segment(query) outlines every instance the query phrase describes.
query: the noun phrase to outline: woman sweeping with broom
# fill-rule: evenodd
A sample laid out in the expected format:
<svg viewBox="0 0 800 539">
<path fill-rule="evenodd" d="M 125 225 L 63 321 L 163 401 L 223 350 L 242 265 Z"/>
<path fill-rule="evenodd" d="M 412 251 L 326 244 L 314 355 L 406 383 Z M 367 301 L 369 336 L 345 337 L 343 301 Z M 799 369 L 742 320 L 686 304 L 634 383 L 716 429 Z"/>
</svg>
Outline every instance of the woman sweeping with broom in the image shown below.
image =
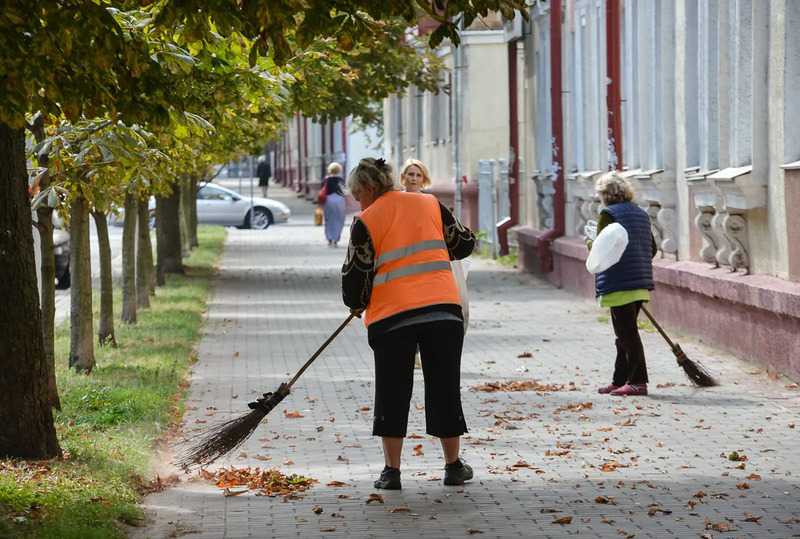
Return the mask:
<svg viewBox="0 0 800 539">
<path fill-rule="evenodd" d="M 467 431 L 460 397 L 460 367 L 464 330 L 459 295 L 450 264 L 450 259 L 463 259 L 471 254 L 475 244 L 474 234 L 458 222 L 451 212 L 430 195 L 396 191 L 393 169 L 381 159 L 364 158 L 350 174 L 347 187 L 363 209 L 352 225 L 346 260 L 342 272 L 343 301 L 352 311 L 364 315 L 375 363 L 375 397 L 373 434 L 382 438 L 385 466 L 374 486 L 380 489 L 401 489 L 400 473 L 402 446 L 406 431 L 414 378 L 414 359 L 417 343 L 420 347 L 425 389 L 426 433 L 440 438 L 445 458 L 444 485 L 460 485 L 473 478 L 472 468 L 459 458 L 460 436 Z"/>
<path fill-rule="evenodd" d="M 630 182 L 614 170 L 596 180 L 595 188 L 605 207 L 601 212 L 597 225 L 597 234 L 613 223 L 619 223 L 627 234 L 628 243 L 619 261 L 607 269 L 596 274 L 596 294 L 602 307 L 610 307 L 613 328 L 616 336 L 616 357 L 614 371 L 611 383 L 598 389 L 599 393 L 619 396 L 632 395 L 647 395 L 648 374 L 643 347 L 639 334 L 637 319 L 643 303 L 650 300 L 649 292 L 655 288 L 653 278 L 652 259 L 657 252 L 657 246 L 651 230 L 650 218 L 645 211 L 633 203 L 634 190 Z M 593 248 L 590 240 L 589 249 Z"/>
</svg>

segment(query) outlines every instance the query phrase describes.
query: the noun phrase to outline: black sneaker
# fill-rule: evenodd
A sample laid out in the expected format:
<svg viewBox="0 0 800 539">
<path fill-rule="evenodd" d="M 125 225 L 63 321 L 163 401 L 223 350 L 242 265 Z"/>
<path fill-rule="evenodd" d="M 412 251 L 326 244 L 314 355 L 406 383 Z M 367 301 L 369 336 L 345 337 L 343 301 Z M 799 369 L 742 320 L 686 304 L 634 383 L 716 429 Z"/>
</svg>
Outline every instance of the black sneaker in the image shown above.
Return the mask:
<svg viewBox="0 0 800 539">
<path fill-rule="evenodd" d="M 387 466 L 386 465 L 380 475 L 379 479 L 374 482 L 374 488 L 378 489 L 395 490 L 401 489 L 400 469 Z"/>
<path fill-rule="evenodd" d="M 445 469 L 444 485 L 462 485 L 473 478 L 473 469 L 461 457 L 455 462 L 450 464 L 446 464 Z"/>
</svg>

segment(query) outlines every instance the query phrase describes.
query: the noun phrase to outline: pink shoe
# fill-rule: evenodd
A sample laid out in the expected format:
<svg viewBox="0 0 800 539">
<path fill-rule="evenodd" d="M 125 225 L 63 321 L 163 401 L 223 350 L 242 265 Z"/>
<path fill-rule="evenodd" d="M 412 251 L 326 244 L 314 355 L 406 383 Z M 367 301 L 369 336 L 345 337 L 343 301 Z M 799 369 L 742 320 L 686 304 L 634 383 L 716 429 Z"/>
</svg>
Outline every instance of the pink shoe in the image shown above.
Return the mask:
<svg viewBox="0 0 800 539">
<path fill-rule="evenodd" d="M 620 388 L 620 386 L 615 385 L 611 383 L 606 386 L 602 387 L 598 389 L 598 393 L 603 394 L 608 394 Z"/>
<path fill-rule="evenodd" d="M 628 396 L 647 395 L 648 393 L 646 384 L 636 384 L 634 385 L 628 384 L 615 390 L 611 391 L 611 395 L 620 396 Z"/>
</svg>

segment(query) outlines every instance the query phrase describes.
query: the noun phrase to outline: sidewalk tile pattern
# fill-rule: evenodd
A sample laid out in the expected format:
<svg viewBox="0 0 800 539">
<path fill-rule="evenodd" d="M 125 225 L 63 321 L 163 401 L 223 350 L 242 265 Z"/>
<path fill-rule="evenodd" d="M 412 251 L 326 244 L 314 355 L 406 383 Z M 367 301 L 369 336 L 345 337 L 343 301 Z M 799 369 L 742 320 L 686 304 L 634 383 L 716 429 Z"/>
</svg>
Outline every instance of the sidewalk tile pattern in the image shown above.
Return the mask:
<svg viewBox="0 0 800 539">
<path fill-rule="evenodd" d="M 385 504 L 365 504 L 383 464 L 379 440 L 371 437 L 372 357 L 362 321 L 354 320 L 317 360 L 243 447 L 217 466 L 276 468 L 319 480 L 303 499 L 290 501 L 247 494 L 225 498 L 221 490 L 186 475 L 177 487 L 148 497 L 144 504 L 153 512 L 154 523 L 133 533 L 134 537 L 188 536 L 205 538 L 326 537 L 699 537 L 793 537 L 800 532 L 800 391 L 788 381 L 678 335 L 686 354 L 719 376 L 724 383 L 718 388 L 698 389 L 689 386 L 666 343 L 653 331 L 642 330 L 649 368 L 651 396 L 621 398 L 596 394 L 596 388 L 610 382 L 615 342 L 607 312 L 586 299 L 568 294 L 532 277 L 475 256 L 469 275 L 471 322 L 465 341 L 462 378 L 464 406 L 470 431 L 462 440 L 463 456 L 475 468 L 475 479 L 462 487 L 446 487 L 439 441 L 425 435 L 421 375 L 417 373 L 409 431 L 403 452 L 403 490 L 381 492 Z M 192 436 L 219 421 L 247 412 L 246 403 L 290 378 L 349 313 L 341 302 L 339 275 L 345 249 L 327 248 L 322 228 L 312 226 L 313 207 L 285 189 L 272 188 L 271 195 L 292 205 L 292 221 L 260 231 L 230 229 L 191 383 L 184 434 Z M 519 392 L 482 392 L 469 390 L 485 382 L 533 381 L 556 388 Z M 345 487 L 326 487 L 332 481 L 344 481 Z M 732 451 L 748 460 L 731 461 Z M 293 411 L 304 417 L 286 418 Z"/>
</svg>

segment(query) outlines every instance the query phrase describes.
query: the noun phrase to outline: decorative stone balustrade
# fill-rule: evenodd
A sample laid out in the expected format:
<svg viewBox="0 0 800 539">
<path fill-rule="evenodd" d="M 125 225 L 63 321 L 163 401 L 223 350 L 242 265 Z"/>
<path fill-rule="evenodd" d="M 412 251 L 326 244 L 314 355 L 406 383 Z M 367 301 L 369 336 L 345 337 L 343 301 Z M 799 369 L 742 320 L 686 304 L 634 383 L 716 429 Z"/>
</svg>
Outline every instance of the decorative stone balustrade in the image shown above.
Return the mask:
<svg viewBox="0 0 800 539">
<path fill-rule="evenodd" d="M 531 178 L 536 183 L 537 199 L 537 204 L 539 219 L 539 227 L 543 229 L 549 229 L 553 227 L 554 220 L 553 197 L 555 190 L 552 174 L 535 171 Z"/>
<path fill-rule="evenodd" d="M 695 204 L 701 212 L 694 222 L 707 243 L 700 252 L 703 261 L 710 261 L 710 249 L 715 249 L 713 264 L 730 268 L 734 271 L 742 270 L 748 273 L 750 268 L 747 217 L 747 211 L 766 207 L 766 179 L 753 176 L 751 165 L 740 167 L 732 167 L 703 174 L 697 174 L 687 177 L 687 183 L 694 188 Z"/>
<path fill-rule="evenodd" d="M 596 178 L 603 172 L 598 170 L 591 171 L 578 171 L 565 175 L 565 183 L 566 199 L 573 208 L 572 230 L 575 235 L 583 236 L 586 223 L 590 220 L 598 220 L 601 202 L 595 191 L 594 185 Z"/>
<path fill-rule="evenodd" d="M 687 183 L 693 190 L 695 205 L 699 211 L 694 222 L 696 227 L 704 241 L 698 254 L 701 260 L 719 267 L 716 255 L 721 246 L 725 243 L 722 234 L 714 228 L 714 219 L 717 213 L 717 208 L 721 208 L 721 195 L 713 182 L 707 180 L 707 176 L 718 171 L 700 171 L 694 168 L 691 173 L 686 176 Z"/>
<path fill-rule="evenodd" d="M 663 253 L 677 255 L 678 249 L 678 224 L 676 208 L 677 200 L 677 192 L 675 179 L 666 175 L 662 169 L 654 169 L 640 172 L 634 176 L 634 180 L 637 185 L 637 200 L 642 208 L 647 212 L 651 219 L 652 228 L 658 247 Z"/>
</svg>

